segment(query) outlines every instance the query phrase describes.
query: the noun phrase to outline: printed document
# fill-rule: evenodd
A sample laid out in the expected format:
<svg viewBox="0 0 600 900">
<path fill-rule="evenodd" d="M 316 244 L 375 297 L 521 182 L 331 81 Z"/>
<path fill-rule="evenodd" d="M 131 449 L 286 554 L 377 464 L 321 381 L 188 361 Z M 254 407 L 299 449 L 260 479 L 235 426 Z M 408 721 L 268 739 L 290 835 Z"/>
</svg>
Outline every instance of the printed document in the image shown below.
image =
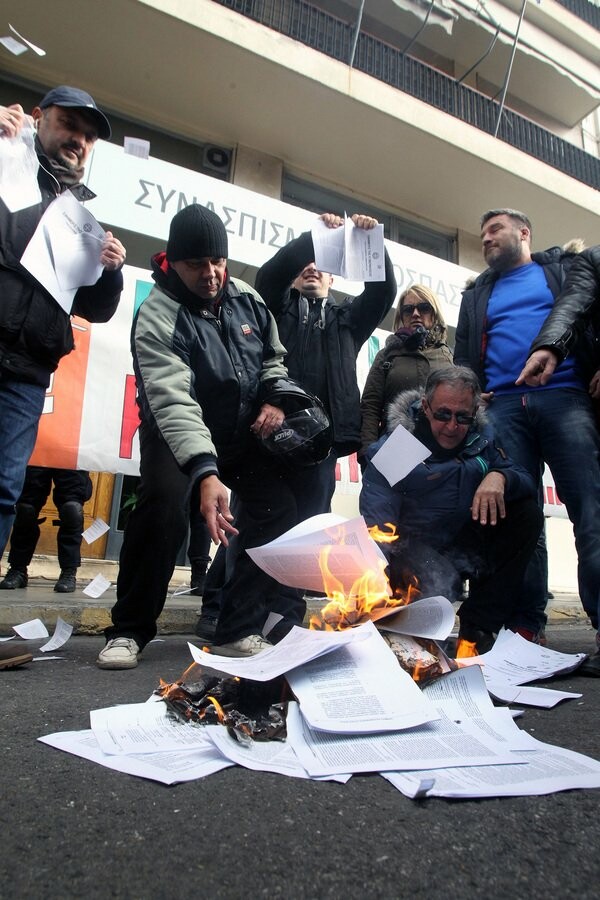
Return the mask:
<svg viewBox="0 0 600 900">
<path fill-rule="evenodd" d="M 103 752 L 92 730 L 83 731 L 56 733 L 38 738 L 40 742 L 99 764 L 110 769 L 135 776 L 153 780 L 168 785 L 195 780 L 214 773 L 232 765 L 230 761 L 223 757 L 212 742 L 207 740 L 195 749 L 143 754 L 117 755 L 108 755 Z"/>
<path fill-rule="evenodd" d="M 318 270 L 359 282 L 380 282 L 385 280 L 384 232 L 383 225 L 378 225 L 371 229 L 356 228 L 352 219 L 344 215 L 344 227 L 330 228 L 319 218 L 313 226 L 311 232 L 315 254 L 315 264 Z"/>
<path fill-rule="evenodd" d="M 276 645 L 260 652 L 254 656 L 234 658 L 221 656 L 201 650 L 189 643 L 188 645 L 194 661 L 204 667 L 216 670 L 230 675 L 242 677 L 257 681 L 268 681 L 320 656 L 336 651 L 347 644 L 372 638 L 372 632 L 363 626 L 338 632 L 312 631 L 295 625 L 285 638 Z"/>
<path fill-rule="evenodd" d="M 402 730 L 438 719 L 439 715 L 409 674 L 401 668 L 392 652 L 373 624 L 369 622 L 361 627 L 372 634 L 369 640 L 351 644 L 332 654 L 317 659 L 287 673 L 286 678 L 299 703 L 303 718 L 316 730 L 341 733 L 361 733 Z"/>
<path fill-rule="evenodd" d="M 21 258 L 21 263 L 51 295 L 66 312 L 70 313 L 75 294 L 80 286 L 95 284 L 104 270 L 100 257 L 106 233 L 82 203 L 78 202 L 70 191 L 66 190 L 48 206 Z"/>
<path fill-rule="evenodd" d="M 375 610 L 369 614 L 372 622 L 377 622 L 382 630 L 400 634 L 437 640 L 445 640 L 451 632 L 455 622 L 455 615 L 453 605 L 447 598 L 440 596 L 419 599 L 403 606 L 390 609 Z"/>
<path fill-rule="evenodd" d="M 328 573 L 328 581 L 338 590 L 346 595 L 350 594 L 354 585 L 369 572 L 371 585 L 384 594 L 389 594 L 389 586 L 383 572 L 387 564 L 385 556 L 374 540 L 370 537 L 363 517 L 346 520 L 338 516 L 323 514 L 309 519 L 264 546 L 246 551 L 256 565 L 280 583 L 293 587 L 320 592 L 325 592 L 323 569 Z"/>
</svg>

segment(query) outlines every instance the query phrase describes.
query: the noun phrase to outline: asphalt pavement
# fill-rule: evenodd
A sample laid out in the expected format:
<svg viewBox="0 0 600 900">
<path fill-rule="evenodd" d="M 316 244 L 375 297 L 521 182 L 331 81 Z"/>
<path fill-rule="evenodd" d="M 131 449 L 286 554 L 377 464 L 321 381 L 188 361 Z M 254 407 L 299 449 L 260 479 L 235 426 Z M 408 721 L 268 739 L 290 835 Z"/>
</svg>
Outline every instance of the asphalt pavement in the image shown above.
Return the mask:
<svg viewBox="0 0 600 900">
<path fill-rule="evenodd" d="M 147 647 L 136 670 L 102 672 L 93 663 L 104 642 L 100 636 L 74 636 L 58 653 L 63 658 L 32 663 L 21 669 L 0 672 L 4 711 L 0 728 L 2 752 L 2 838 L 0 898 L 108 898 L 150 900 L 166 898 L 403 898 L 435 900 L 448 897 L 526 900 L 551 897 L 597 900 L 600 871 L 600 791 L 580 790 L 538 797 L 453 801 L 432 798 L 417 802 L 407 799 L 379 775 L 355 776 L 346 784 L 308 781 L 233 767 L 197 781 L 170 787 L 112 771 L 38 742 L 37 737 L 54 732 L 89 728 L 89 710 L 124 703 L 144 702 L 162 679 L 176 680 L 190 661 L 186 635 L 169 635 Z M 572 674 L 553 681 L 558 688 L 583 694 L 550 710 L 528 708 L 518 724 L 538 738 L 600 759 L 600 680 Z M 565 652 L 593 651 L 593 633 L 589 625 L 549 625 L 549 646 Z"/>
</svg>

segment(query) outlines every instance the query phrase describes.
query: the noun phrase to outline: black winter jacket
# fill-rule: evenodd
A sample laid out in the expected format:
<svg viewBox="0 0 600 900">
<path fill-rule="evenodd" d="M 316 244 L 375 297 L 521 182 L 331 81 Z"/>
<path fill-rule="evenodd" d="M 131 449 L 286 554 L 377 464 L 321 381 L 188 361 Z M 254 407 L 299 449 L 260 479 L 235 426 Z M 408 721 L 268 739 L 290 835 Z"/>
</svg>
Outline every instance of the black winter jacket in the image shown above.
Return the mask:
<svg viewBox="0 0 600 900">
<path fill-rule="evenodd" d="M 530 352 L 545 347 L 550 348 L 557 356 L 560 363 L 573 348 L 582 362 L 586 376 L 591 377 L 600 365 L 600 244 L 581 252 L 574 260 L 571 266 L 563 289 L 556 301 L 552 310 L 534 341 Z"/>
<path fill-rule="evenodd" d="M 511 461 L 497 444 L 494 432 L 482 408 L 478 410 L 475 423 L 467 433 L 465 442 L 451 458 L 447 453 L 438 458 L 433 454 L 413 469 L 407 476 L 392 487 L 379 470 L 373 465 L 372 458 L 385 443 L 394 429 L 400 424 L 413 434 L 421 411 L 422 392 L 418 391 L 406 391 L 399 394 L 389 407 L 386 434 L 367 450 L 368 464 L 363 477 L 359 506 L 368 526 L 378 525 L 382 529 L 387 522 L 396 525 L 401 537 L 411 537 L 425 541 L 435 547 L 444 547 L 451 543 L 458 532 L 470 521 L 473 496 L 485 476 L 492 471 L 500 472 L 505 478 L 505 498 L 507 502 L 535 496 L 535 486 L 529 474 L 517 464 Z"/>
<path fill-rule="evenodd" d="M 255 286 L 274 316 L 286 351 L 285 361 L 291 377 L 308 390 L 318 395 L 328 411 L 334 432 L 333 448 L 340 457 L 353 452 L 360 447 L 360 393 L 357 382 L 356 361 L 359 350 L 391 308 L 396 292 L 396 283 L 391 261 L 386 251 L 385 258 L 386 281 L 366 284 L 363 293 L 354 298 L 347 297 L 339 304 L 330 296 L 323 307 L 323 321 L 321 317 L 321 304 L 314 304 L 316 316 L 303 323 L 300 311 L 300 293 L 290 286 L 303 268 L 315 260 L 311 232 L 305 232 L 282 248 L 273 258 L 263 265 L 257 274 Z"/>
<path fill-rule="evenodd" d="M 0 370 L 16 380 L 48 386 L 51 373 L 56 369 L 61 358 L 75 348 L 70 317 L 49 294 L 20 263 L 20 259 L 44 212 L 51 202 L 65 189 L 52 174 L 50 165 L 46 157 L 38 153 L 39 162 L 38 181 L 42 197 L 40 204 L 11 213 L 0 198 Z M 80 288 L 75 295 L 72 313 L 93 322 L 106 322 L 111 318 L 117 307 L 123 285 L 122 271 L 105 271 L 94 285 Z M 77 185 L 72 190 L 77 199 L 91 200 L 95 195 L 83 185 Z"/>
<path fill-rule="evenodd" d="M 454 364 L 470 367 L 478 376 L 482 390 L 486 391 L 485 374 L 485 361 L 487 345 L 487 307 L 498 273 L 489 268 L 476 278 L 474 284 L 463 292 L 455 339 Z M 532 260 L 542 266 L 549 287 L 555 299 L 563 288 L 569 266 L 575 257 L 574 253 L 566 253 L 559 247 L 553 247 L 545 251 L 532 253 Z"/>
</svg>

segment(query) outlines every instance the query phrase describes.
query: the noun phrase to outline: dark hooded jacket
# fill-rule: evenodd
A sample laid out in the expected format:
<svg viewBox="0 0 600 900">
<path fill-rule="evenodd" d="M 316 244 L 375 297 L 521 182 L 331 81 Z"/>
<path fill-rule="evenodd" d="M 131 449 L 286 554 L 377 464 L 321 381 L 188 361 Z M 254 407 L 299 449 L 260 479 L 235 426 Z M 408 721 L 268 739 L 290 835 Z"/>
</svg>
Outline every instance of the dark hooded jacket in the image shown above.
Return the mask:
<svg viewBox="0 0 600 900">
<path fill-rule="evenodd" d="M 396 283 L 391 262 L 386 250 L 385 257 L 386 281 L 366 284 L 364 292 L 354 298 L 348 297 L 338 304 L 331 295 L 323 302 L 307 302 L 291 284 L 301 271 L 315 259 L 311 232 L 306 232 L 290 242 L 257 272 L 255 286 L 275 318 L 286 353 L 285 361 L 290 377 L 318 396 L 325 406 L 333 427 L 333 446 L 339 457 L 358 450 L 360 443 L 360 393 L 357 382 L 356 361 L 361 347 L 391 308 L 396 292 Z"/>
<path fill-rule="evenodd" d="M 422 394 L 418 391 L 407 391 L 398 395 L 388 408 L 387 431 L 367 452 L 368 464 L 364 473 L 359 505 L 368 526 L 378 525 L 382 529 L 387 522 L 396 525 L 400 536 L 417 538 L 439 548 L 450 544 L 459 531 L 471 520 L 471 504 L 476 490 L 485 476 L 493 470 L 505 476 L 505 500 L 509 502 L 527 497 L 535 497 L 535 487 L 531 478 L 524 469 L 509 460 L 504 452 L 497 444 L 493 430 L 481 408 L 477 411 L 475 423 L 469 429 L 463 442 L 453 454 L 440 448 L 439 457 L 435 452 L 393 487 L 374 465 L 372 459 L 398 425 L 404 426 L 410 433 L 414 432 L 421 413 Z"/>
<path fill-rule="evenodd" d="M 70 317 L 49 294 L 20 263 L 21 257 L 47 207 L 65 188 L 53 174 L 49 161 L 38 148 L 39 169 L 38 180 L 42 198 L 41 203 L 11 213 L 0 198 L 0 370 L 10 378 L 47 387 L 52 373 L 57 367 L 61 358 L 73 350 L 74 342 Z M 94 285 L 79 288 L 75 296 L 71 314 L 80 316 L 91 322 L 107 322 L 116 311 L 123 285 L 122 271 L 105 271 Z M 78 200 L 88 200 L 96 196 L 82 184 L 70 188 Z"/>
</svg>

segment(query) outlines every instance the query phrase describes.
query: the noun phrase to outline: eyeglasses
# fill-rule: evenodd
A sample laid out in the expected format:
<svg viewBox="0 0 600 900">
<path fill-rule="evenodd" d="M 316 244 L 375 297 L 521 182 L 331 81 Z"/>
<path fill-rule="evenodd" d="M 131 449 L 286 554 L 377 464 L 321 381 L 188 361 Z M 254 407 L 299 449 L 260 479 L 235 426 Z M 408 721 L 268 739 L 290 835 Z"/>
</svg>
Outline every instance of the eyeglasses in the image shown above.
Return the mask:
<svg viewBox="0 0 600 900">
<path fill-rule="evenodd" d="M 470 415 L 462 413 L 453 413 L 452 411 L 445 409 L 435 410 L 431 410 L 432 417 L 437 421 L 448 423 L 452 421 L 453 417 L 456 421 L 457 425 L 467 425 L 469 426 L 473 424 L 475 420 L 475 415 Z"/>
<path fill-rule="evenodd" d="M 431 304 L 427 302 L 422 302 L 415 304 L 404 304 L 401 311 L 402 318 L 411 318 L 416 309 L 420 315 L 433 314 L 434 310 Z"/>
</svg>

